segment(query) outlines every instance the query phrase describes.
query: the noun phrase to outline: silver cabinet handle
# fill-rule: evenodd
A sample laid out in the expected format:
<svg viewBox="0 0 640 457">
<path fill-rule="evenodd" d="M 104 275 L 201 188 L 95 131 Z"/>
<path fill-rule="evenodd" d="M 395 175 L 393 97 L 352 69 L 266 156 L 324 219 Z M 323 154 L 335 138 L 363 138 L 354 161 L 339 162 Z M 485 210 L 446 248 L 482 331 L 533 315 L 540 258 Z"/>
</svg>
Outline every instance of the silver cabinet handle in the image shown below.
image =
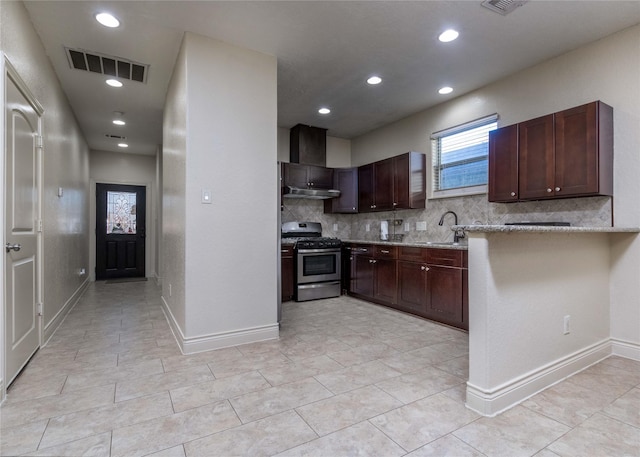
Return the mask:
<svg viewBox="0 0 640 457">
<path fill-rule="evenodd" d="M 385 254 L 389 254 L 391 252 L 388 250 L 381 250 L 380 252 Z"/>
<path fill-rule="evenodd" d="M 427 267 L 423 265 L 422 267 L 421 265 L 421 270 L 424 271 L 429 271 L 429 267 Z"/>
<path fill-rule="evenodd" d="M 11 250 L 16 251 L 16 252 L 21 250 L 21 245 L 17 243 L 15 244 L 6 243 L 6 247 L 5 245 L 6 251 L 7 253 L 11 251 Z"/>
<path fill-rule="evenodd" d="M 546 192 L 547 190 L 547 193 L 551 193 L 552 191 L 552 189 L 551 188 L 547 188 Z"/>
<path fill-rule="evenodd" d="M 558 192 L 562 189 L 559 187 L 555 187 L 555 191 Z"/>
</svg>

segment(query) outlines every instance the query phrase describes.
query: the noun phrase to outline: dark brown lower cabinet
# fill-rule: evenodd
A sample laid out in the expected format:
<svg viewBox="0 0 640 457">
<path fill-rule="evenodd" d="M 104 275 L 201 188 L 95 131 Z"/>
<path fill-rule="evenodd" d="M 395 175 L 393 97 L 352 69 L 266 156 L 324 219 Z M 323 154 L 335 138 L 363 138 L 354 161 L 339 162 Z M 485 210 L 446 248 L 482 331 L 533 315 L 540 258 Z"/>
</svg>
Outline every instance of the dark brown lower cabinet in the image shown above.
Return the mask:
<svg viewBox="0 0 640 457">
<path fill-rule="evenodd" d="M 422 316 L 426 317 L 427 311 L 427 300 L 428 296 L 427 289 L 427 276 L 426 267 L 423 263 L 400 261 L 398 263 L 398 307 L 403 310 Z"/>
<path fill-rule="evenodd" d="M 427 301 L 428 305 L 427 312 L 427 316 L 437 321 L 460 327 L 463 321 L 463 273 L 461 268 L 447 267 L 428 265 L 427 278 Z"/>
<path fill-rule="evenodd" d="M 288 301 L 293 299 L 294 291 L 294 269 L 293 246 L 281 246 L 281 294 L 283 302 Z"/>
<path fill-rule="evenodd" d="M 467 256 L 466 251 L 409 247 L 398 247 L 398 260 L 393 259 L 377 258 L 371 252 L 384 252 L 377 246 L 367 246 L 367 256 L 352 255 L 350 288 L 349 293 L 361 298 L 463 329 L 468 329 L 468 313 Z M 351 245 L 351 253 L 361 249 L 356 245 Z"/>
</svg>

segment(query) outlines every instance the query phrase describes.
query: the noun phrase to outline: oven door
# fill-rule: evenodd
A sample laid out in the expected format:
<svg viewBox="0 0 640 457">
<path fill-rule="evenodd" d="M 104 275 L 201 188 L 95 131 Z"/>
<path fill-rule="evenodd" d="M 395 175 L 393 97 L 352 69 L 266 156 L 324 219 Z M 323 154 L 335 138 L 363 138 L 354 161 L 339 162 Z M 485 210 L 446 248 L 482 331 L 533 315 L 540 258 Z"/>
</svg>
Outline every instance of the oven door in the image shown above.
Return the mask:
<svg viewBox="0 0 640 457">
<path fill-rule="evenodd" d="M 329 249 L 301 249 L 297 250 L 297 263 L 296 284 L 305 284 L 328 281 L 335 281 L 341 279 L 341 261 L 340 248 L 333 248 Z"/>
</svg>

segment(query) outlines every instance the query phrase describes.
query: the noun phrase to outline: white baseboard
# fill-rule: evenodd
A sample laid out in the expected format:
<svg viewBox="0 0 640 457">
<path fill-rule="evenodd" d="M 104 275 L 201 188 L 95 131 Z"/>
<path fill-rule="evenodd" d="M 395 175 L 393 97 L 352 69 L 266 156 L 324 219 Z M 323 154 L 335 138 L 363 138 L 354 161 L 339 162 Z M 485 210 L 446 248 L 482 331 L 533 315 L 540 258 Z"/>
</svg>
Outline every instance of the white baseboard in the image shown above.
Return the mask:
<svg viewBox="0 0 640 457">
<path fill-rule="evenodd" d="M 640 361 L 640 343 L 611 338 L 612 351 L 612 355 L 615 355 L 635 360 Z"/>
<path fill-rule="evenodd" d="M 186 338 L 182 331 L 163 296 L 162 298 L 162 305 L 169 324 L 180 348 L 183 354 L 192 354 L 217 349 L 279 338 L 279 323 L 269 325 L 229 331 L 212 334 Z"/>
<path fill-rule="evenodd" d="M 56 329 L 60 326 L 66 316 L 77 303 L 82 294 L 90 283 L 88 276 L 84 282 L 80 285 L 49 323 L 44 326 L 43 333 L 43 347 L 54 333 Z"/>
<path fill-rule="evenodd" d="M 467 382 L 466 407 L 484 416 L 493 417 L 518 404 L 545 389 L 594 364 L 611 355 L 612 351 L 611 339 L 607 339 L 562 358 L 516 378 L 492 389 L 488 390 L 479 387 Z"/>
</svg>

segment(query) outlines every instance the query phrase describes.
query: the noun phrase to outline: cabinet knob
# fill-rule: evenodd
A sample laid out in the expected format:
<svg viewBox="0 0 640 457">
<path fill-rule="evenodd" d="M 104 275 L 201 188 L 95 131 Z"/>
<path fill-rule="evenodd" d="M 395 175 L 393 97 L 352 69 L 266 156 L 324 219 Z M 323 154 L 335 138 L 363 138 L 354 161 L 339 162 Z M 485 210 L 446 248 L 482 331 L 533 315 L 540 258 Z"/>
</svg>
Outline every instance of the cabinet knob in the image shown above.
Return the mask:
<svg viewBox="0 0 640 457">
<path fill-rule="evenodd" d="M 397 206 L 397 203 L 395 202 L 394 201 L 393 206 Z"/>
<path fill-rule="evenodd" d="M 516 192 L 512 192 L 509 194 L 513 197 L 517 196 L 516 195 Z"/>
<path fill-rule="evenodd" d="M 357 209 L 354 207 L 351 209 L 355 211 Z"/>
<path fill-rule="evenodd" d="M 350 256 L 349 260 L 353 260 L 353 256 Z"/>
<path fill-rule="evenodd" d="M 547 190 L 547 193 L 551 193 L 552 191 L 552 189 L 551 188 L 547 188 L 546 192 Z"/>
<path fill-rule="evenodd" d="M 562 189 L 559 187 L 555 187 L 555 191 L 558 192 Z"/>
<path fill-rule="evenodd" d="M 371 261 L 373 264 L 377 263 L 377 260 L 373 260 Z"/>
<path fill-rule="evenodd" d="M 426 266 L 422 265 L 421 268 L 422 271 L 429 271 L 429 268 Z"/>
</svg>

